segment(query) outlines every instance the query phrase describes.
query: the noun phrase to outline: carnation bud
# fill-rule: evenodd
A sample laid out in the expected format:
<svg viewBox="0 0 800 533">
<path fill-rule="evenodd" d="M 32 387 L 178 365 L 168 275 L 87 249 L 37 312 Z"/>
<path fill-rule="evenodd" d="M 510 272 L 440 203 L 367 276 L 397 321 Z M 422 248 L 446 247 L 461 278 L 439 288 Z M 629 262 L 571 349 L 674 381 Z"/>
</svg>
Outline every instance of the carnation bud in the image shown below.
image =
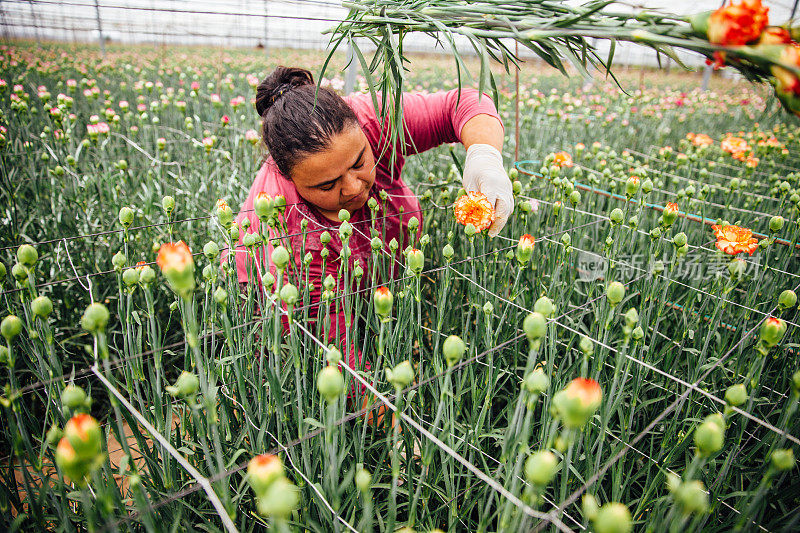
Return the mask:
<svg viewBox="0 0 800 533">
<path fill-rule="evenodd" d="M 276 211 L 274 207 L 274 199 L 264 192 L 260 192 L 256 197 L 254 201 L 254 211 L 259 220 L 265 221 L 273 217 Z"/>
<path fill-rule="evenodd" d="M 70 384 L 65 387 L 61 394 L 60 399 L 63 406 L 71 411 L 84 408 L 87 406 L 87 396 L 82 388 L 73 384 Z"/>
<path fill-rule="evenodd" d="M 295 305 L 299 298 L 299 292 L 296 286 L 290 283 L 286 283 L 281 289 L 279 295 L 281 300 L 291 306 Z"/>
<path fill-rule="evenodd" d="M 537 368 L 528 374 L 523 381 L 523 386 L 529 393 L 538 395 L 543 393 L 548 389 L 550 382 L 549 377 L 544 372 L 542 368 Z"/>
<path fill-rule="evenodd" d="M 0 324 L 0 332 L 5 339 L 9 343 L 21 333 L 23 325 L 21 320 L 15 315 L 9 315 L 4 318 Z"/>
<path fill-rule="evenodd" d="M 221 306 L 227 304 L 228 295 L 226 290 L 221 287 L 218 287 L 213 294 L 214 301 Z"/>
<path fill-rule="evenodd" d="M 375 290 L 373 297 L 375 312 L 382 318 L 386 319 L 391 313 L 393 302 L 393 296 L 390 290 L 385 287 L 380 287 Z"/>
<path fill-rule="evenodd" d="M 422 251 L 417 249 L 412 248 L 407 255 L 407 265 L 410 270 L 415 274 L 420 274 L 424 267 L 424 255 Z"/>
<path fill-rule="evenodd" d="M 668 484 L 673 495 L 674 500 L 684 514 L 704 514 L 708 509 L 708 495 L 702 482 L 698 480 L 683 482 L 673 474 L 668 474 Z"/>
<path fill-rule="evenodd" d="M 623 211 L 619 208 L 614 208 L 611 212 L 609 218 L 613 225 L 619 225 L 623 221 L 624 217 Z"/>
<path fill-rule="evenodd" d="M 595 533 L 629 533 L 633 528 L 631 515 L 629 509 L 624 504 L 616 502 L 612 502 L 604 505 L 599 509 L 593 520 Z"/>
<path fill-rule="evenodd" d="M 199 379 L 196 375 L 186 371 L 183 371 L 177 379 L 174 385 L 166 387 L 167 392 L 174 397 L 177 397 L 185 399 L 192 398 L 197 392 L 199 388 Z"/>
<path fill-rule="evenodd" d="M 710 415 L 695 429 L 694 440 L 699 454 L 703 456 L 709 456 L 714 454 L 721 450 L 724 444 L 724 431 L 725 433 L 724 422 L 720 424 L 715 415 Z"/>
<path fill-rule="evenodd" d="M 769 228 L 772 233 L 776 233 L 782 230 L 784 225 L 784 221 L 783 217 L 779 216 L 773 216 L 770 220 L 769 224 Z"/>
<path fill-rule="evenodd" d="M 355 482 L 356 486 L 362 493 L 366 493 L 370 488 L 372 477 L 370 473 L 359 464 L 355 477 Z"/>
<path fill-rule="evenodd" d="M 793 290 L 787 289 L 782 292 L 779 296 L 778 301 L 779 308 L 782 310 L 786 310 L 791 308 L 795 306 L 797 302 L 797 295 Z"/>
<path fill-rule="evenodd" d="M 397 391 L 406 387 L 414 380 L 414 372 L 413 368 L 408 360 L 405 360 L 393 368 L 395 369 L 386 369 L 387 380 L 394 385 Z"/>
<path fill-rule="evenodd" d="M 115 270 L 119 271 L 123 269 L 127 263 L 127 259 L 123 252 L 119 250 L 112 258 L 112 264 Z"/>
<path fill-rule="evenodd" d="M 343 241 L 347 239 L 352 235 L 353 231 L 352 225 L 346 220 L 341 223 L 339 229 L 339 233 L 340 237 Z"/>
<path fill-rule="evenodd" d="M 46 320 L 53 311 L 53 305 L 51 300 L 46 296 L 40 296 L 31 301 L 31 310 L 34 316 L 43 320 Z"/>
<path fill-rule="evenodd" d="M 686 245 L 687 243 L 687 237 L 685 233 L 684 232 L 680 232 L 673 237 L 673 245 L 676 247 L 681 247 Z"/>
<path fill-rule="evenodd" d="M 581 351 L 584 355 L 588 357 L 592 355 L 594 350 L 594 343 L 589 337 L 583 336 L 579 343 L 579 347 Z"/>
<path fill-rule="evenodd" d="M 534 307 L 534 312 L 539 313 L 546 318 L 550 318 L 554 315 L 556 310 L 555 306 L 551 300 L 546 296 L 542 296 L 535 302 Z"/>
<path fill-rule="evenodd" d="M 19 263 L 28 268 L 33 267 L 36 263 L 38 259 L 38 253 L 36 249 L 32 246 L 28 244 L 23 244 L 18 248 L 17 253 L 17 259 Z"/>
<path fill-rule="evenodd" d="M 335 401 L 343 394 L 345 387 L 344 380 L 340 372 L 336 366 L 328 365 L 319 372 L 317 378 L 317 388 L 319 392 L 329 404 Z"/>
<path fill-rule="evenodd" d="M 147 265 L 143 265 L 145 266 L 139 267 L 139 281 L 142 285 L 147 286 L 151 284 L 155 281 L 156 275 L 154 269 Z"/>
<path fill-rule="evenodd" d="M 442 350 L 448 367 L 451 367 L 455 364 L 462 358 L 466 348 L 464 341 L 458 335 L 450 335 L 444 341 Z"/>
<path fill-rule="evenodd" d="M 52 425 L 48 430 L 46 434 L 45 441 L 49 446 L 56 446 L 59 441 L 63 438 L 63 431 L 56 425 Z"/>
<path fill-rule="evenodd" d="M 102 303 L 92 303 L 87 307 L 82 316 L 81 321 L 81 326 L 87 331 L 94 334 L 103 332 L 107 326 L 110 316 L 107 308 Z"/>
<path fill-rule="evenodd" d="M 640 182 L 639 177 L 631 176 L 626 183 L 626 194 L 629 198 L 633 196 L 639 191 Z"/>
<path fill-rule="evenodd" d="M 89 461 L 95 459 L 102 450 L 102 431 L 97 421 L 91 416 L 83 413 L 74 416 L 66 423 L 64 430 L 64 434 L 69 443 L 72 447 L 78 459 Z"/>
<path fill-rule="evenodd" d="M 773 317 L 768 317 L 762 324 L 760 331 L 760 340 L 768 347 L 774 347 L 780 342 L 786 332 L 787 326 L 785 321 L 779 318 Z"/>
<path fill-rule="evenodd" d="M 257 510 L 262 515 L 271 517 L 286 518 L 290 513 L 296 509 L 300 501 L 300 494 L 298 488 L 284 477 L 275 480 L 257 500 Z"/>
<path fill-rule="evenodd" d="M 271 256 L 272 263 L 275 265 L 278 270 L 285 270 L 288 265 L 290 258 L 289 253 L 285 247 L 279 245 L 273 249 Z"/>
<path fill-rule="evenodd" d="M 633 328 L 637 324 L 639 320 L 639 316 L 637 311 L 635 308 L 631 308 L 626 312 L 625 317 L 626 324 L 629 328 Z"/>
<path fill-rule="evenodd" d="M 372 238 L 370 242 L 371 248 L 372 250 L 376 252 L 381 250 L 383 246 L 383 242 L 378 236 Z"/>
<path fill-rule="evenodd" d="M 55 463 L 64 475 L 77 483 L 82 484 L 85 477 L 88 471 L 88 463 L 84 460 L 79 458 L 75 450 L 66 437 L 62 437 L 57 445 L 55 455 Z"/>
<path fill-rule="evenodd" d="M 444 246 L 442 250 L 442 254 L 446 261 L 450 261 L 454 255 L 454 249 L 449 243 Z"/>
<path fill-rule="evenodd" d="M 610 304 L 614 307 L 620 303 L 623 299 L 625 295 L 625 288 L 623 284 L 617 281 L 613 281 L 608 284 L 606 290 L 606 295 L 608 300 Z"/>
<path fill-rule="evenodd" d="M 545 336 L 547 324 L 547 320 L 543 314 L 536 311 L 527 315 L 523 322 L 523 329 L 529 341 L 540 339 Z"/>
<path fill-rule="evenodd" d="M 262 454 L 252 458 L 248 463 L 247 476 L 247 481 L 258 497 L 261 497 L 266 491 L 276 480 L 285 477 L 284 468 L 280 460 L 277 456 L 270 454 Z"/>
<path fill-rule="evenodd" d="M 320 234 L 320 242 L 324 245 L 326 245 L 331 242 L 332 238 L 331 234 L 327 231 L 325 231 Z"/>
<path fill-rule="evenodd" d="M 587 423 L 589 419 L 600 406 L 602 401 L 602 391 L 598 383 L 592 379 L 576 378 L 569 383 L 566 388 L 560 391 L 553 396 L 551 407 L 558 418 L 569 428 L 581 428 Z"/>
<path fill-rule="evenodd" d="M 216 209 L 216 215 L 220 224 L 224 227 L 228 227 L 231 223 L 233 219 L 233 214 L 232 210 L 224 200 L 219 199 L 216 204 L 215 211 Z M 249 223 L 249 219 L 244 219 L 248 220 Z"/>
<path fill-rule="evenodd" d="M 569 198 L 570 201 L 573 206 L 573 207 L 579 204 L 581 200 L 581 193 L 577 190 L 570 193 Z"/>
<path fill-rule="evenodd" d="M 734 258 L 729 262 L 727 267 L 730 275 L 732 279 L 739 279 L 743 276 L 746 271 L 747 266 L 744 260 L 738 258 Z"/>
<path fill-rule="evenodd" d="M 648 178 L 643 181 L 641 186 L 643 194 L 649 194 L 653 189 L 653 185 L 654 187 L 653 181 L 649 178 Z"/>
<path fill-rule="evenodd" d="M 549 484 L 554 477 L 560 463 L 554 453 L 546 450 L 535 452 L 528 457 L 525 463 L 525 476 L 527 481 L 539 487 L 543 487 Z"/>
<path fill-rule="evenodd" d="M 732 406 L 737 407 L 744 404 L 747 400 L 748 397 L 746 388 L 744 384 L 736 384 L 731 386 L 726 390 L 724 398 L 727 403 Z"/>
<path fill-rule="evenodd" d="M 120 209 L 118 217 L 120 224 L 126 229 L 132 225 L 134 217 L 134 211 L 129 207 L 125 206 Z"/>
<path fill-rule="evenodd" d="M 131 287 L 136 285 L 139 281 L 139 271 L 135 268 L 128 268 L 123 272 L 122 277 L 123 282 L 127 287 Z"/>
<path fill-rule="evenodd" d="M 164 196 L 162 199 L 162 209 L 169 215 L 174 211 L 175 205 L 175 199 L 171 196 Z"/>
<path fill-rule="evenodd" d="M 349 221 L 351 216 L 350 212 L 345 209 L 341 209 L 338 213 L 338 218 L 340 222 L 342 222 Z"/>
<path fill-rule="evenodd" d="M 203 248 L 203 252 L 206 258 L 212 261 L 218 257 L 220 252 L 219 247 L 215 241 L 210 241 L 205 244 Z"/>
<path fill-rule="evenodd" d="M 326 359 L 330 365 L 337 365 L 341 362 L 342 358 L 342 354 L 334 345 L 330 345 L 326 353 Z"/>
<path fill-rule="evenodd" d="M 777 449 L 772 453 L 770 458 L 772 466 L 779 471 L 784 471 L 793 469 L 795 465 L 795 457 L 792 449 Z"/>
<path fill-rule="evenodd" d="M 592 495 L 587 493 L 583 496 L 582 501 L 582 511 L 585 517 L 590 520 L 594 520 L 599 512 L 599 505 L 596 498 Z"/>
</svg>

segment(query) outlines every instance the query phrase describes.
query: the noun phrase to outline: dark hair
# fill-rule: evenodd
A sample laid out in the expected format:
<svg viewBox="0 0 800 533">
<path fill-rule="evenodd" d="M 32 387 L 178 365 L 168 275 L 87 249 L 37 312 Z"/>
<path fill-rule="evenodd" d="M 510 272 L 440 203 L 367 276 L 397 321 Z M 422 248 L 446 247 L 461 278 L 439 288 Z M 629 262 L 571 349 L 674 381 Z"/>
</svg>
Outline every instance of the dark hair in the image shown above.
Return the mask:
<svg viewBox="0 0 800 533">
<path fill-rule="evenodd" d="M 262 138 L 279 171 L 288 179 L 292 169 L 304 156 L 322 151 L 328 147 L 332 136 L 340 133 L 349 125 L 358 123 L 355 113 L 343 99 L 332 90 L 316 86 L 311 73 L 304 69 L 279 66 L 258 85 L 256 96 L 256 109 L 262 119 Z"/>
</svg>

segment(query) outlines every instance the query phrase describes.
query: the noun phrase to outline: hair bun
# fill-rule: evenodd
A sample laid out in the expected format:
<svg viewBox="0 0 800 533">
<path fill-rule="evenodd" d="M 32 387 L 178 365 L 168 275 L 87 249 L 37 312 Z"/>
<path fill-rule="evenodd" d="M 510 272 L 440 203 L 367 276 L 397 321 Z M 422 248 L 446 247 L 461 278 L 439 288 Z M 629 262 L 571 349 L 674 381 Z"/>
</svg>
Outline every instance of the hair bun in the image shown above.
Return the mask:
<svg viewBox="0 0 800 533">
<path fill-rule="evenodd" d="M 297 87 L 314 84 L 313 76 L 309 70 L 299 68 L 279 66 L 258 85 L 256 93 L 256 110 L 259 115 L 263 117 L 267 110 L 285 93 Z"/>
</svg>

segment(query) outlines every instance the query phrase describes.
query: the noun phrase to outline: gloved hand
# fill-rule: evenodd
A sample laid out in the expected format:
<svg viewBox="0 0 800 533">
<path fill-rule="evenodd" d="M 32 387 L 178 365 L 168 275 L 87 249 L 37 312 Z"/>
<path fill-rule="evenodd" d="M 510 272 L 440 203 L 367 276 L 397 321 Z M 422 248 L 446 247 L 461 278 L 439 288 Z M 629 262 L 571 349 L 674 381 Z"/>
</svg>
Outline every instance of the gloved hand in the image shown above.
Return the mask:
<svg viewBox="0 0 800 533">
<path fill-rule="evenodd" d="M 494 237 L 501 231 L 513 211 L 514 203 L 512 185 L 504 167 L 501 153 L 491 145 L 485 144 L 473 144 L 468 148 L 464 166 L 463 181 L 464 190 L 483 193 L 494 207 L 495 211 L 495 219 L 489 230 L 489 236 Z"/>
</svg>

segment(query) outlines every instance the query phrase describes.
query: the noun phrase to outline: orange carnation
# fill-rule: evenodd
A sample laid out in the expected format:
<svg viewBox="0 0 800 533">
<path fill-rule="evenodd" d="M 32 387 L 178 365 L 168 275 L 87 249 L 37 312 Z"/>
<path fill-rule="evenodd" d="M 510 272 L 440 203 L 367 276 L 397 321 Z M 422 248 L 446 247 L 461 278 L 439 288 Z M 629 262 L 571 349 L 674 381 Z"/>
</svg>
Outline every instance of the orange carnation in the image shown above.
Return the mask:
<svg viewBox="0 0 800 533">
<path fill-rule="evenodd" d="M 768 23 L 768 14 L 769 8 L 762 6 L 761 0 L 744 0 L 740 3 L 719 8 L 710 15 L 708 22 L 708 38 L 710 43 L 722 45 L 743 45 L 758 38 Z"/>
<path fill-rule="evenodd" d="M 734 159 L 741 160 L 743 161 L 746 153 L 751 151 L 751 148 L 743 138 L 730 135 L 721 141 L 721 146 L 722 150 L 731 154 Z"/>
<path fill-rule="evenodd" d="M 751 256 L 758 247 L 758 240 L 752 236 L 752 231 L 749 229 L 731 225 L 724 226 L 718 225 L 713 225 L 712 228 L 717 239 L 716 245 L 719 250 L 730 255 L 736 255 L 745 251 Z"/>
<path fill-rule="evenodd" d="M 173 269 L 177 271 L 183 271 L 188 266 L 193 264 L 193 259 L 192 254 L 188 246 L 185 242 L 181 240 L 176 243 L 165 243 L 160 247 L 157 258 L 157 263 L 162 271 L 169 269 Z"/>
<path fill-rule="evenodd" d="M 759 44 L 771 45 L 782 44 L 790 44 L 792 41 L 791 35 L 788 30 L 782 27 L 769 27 L 764 30 L 759 39 Z"/>
<path fill-rule="evenodd" d="M 778 66 L 772 66 L 771 70 L 776 80 L 776 91 L 784 93 L 790 93 L 796 96 L 800 96 L 800 80 L 794 72 L 785 68 Z M 783 47 L 780 56 L 780 63 L 795 68 L 800 68 L 800 45 L 797 43 L 792 43 Z"/>
<path fill-rule="evenodd" d="M 713 139 L 709 135 L 701 133 L 702 134 L 696 134 L 690 139 L 693 145 L 697 147 L 703 147 L 708 146 L 713 144 Z"/>
<path fill-rule="evenodd" d="M 570 154 L 565 151 L 562 151 L 554 154 L 554 165 L 555 165 L 561 168 L 566 167 L 573 167 L 573 162 Z"/>
<path fill-rule="evenodd" d="M 486 196 L 482 193 L 478 192 L 468 191 L 466 195 L 460 197 L 456 202 L 454 206 L 454 213 L 457 222 L 464 225 L 473 224 L 477 231 L 483 231 L 491 226 L 495 217 L 494 209 Z"/>
</svg>

